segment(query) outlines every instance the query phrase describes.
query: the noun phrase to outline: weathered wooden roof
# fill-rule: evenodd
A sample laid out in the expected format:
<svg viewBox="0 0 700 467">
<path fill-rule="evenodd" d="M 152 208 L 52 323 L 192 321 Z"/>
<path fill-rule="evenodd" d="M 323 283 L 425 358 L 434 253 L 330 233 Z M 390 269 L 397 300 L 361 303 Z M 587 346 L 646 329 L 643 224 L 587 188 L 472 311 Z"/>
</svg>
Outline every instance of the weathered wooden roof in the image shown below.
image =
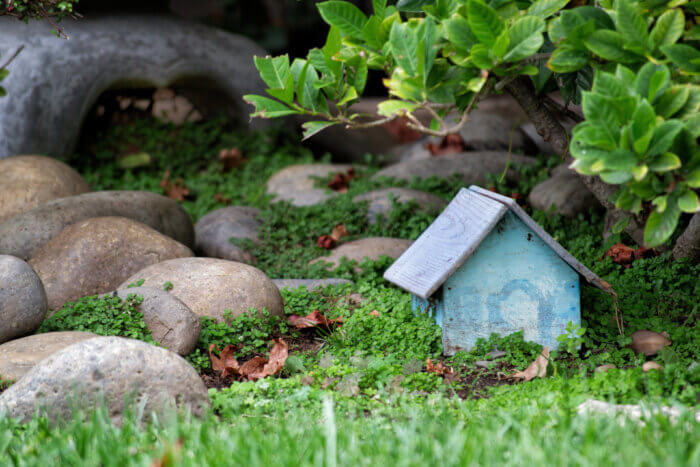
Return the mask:
<svg viewBox="0 0 700 467">
<path fill-rule="evenodd" d="M 561 246 L 547 233 L 512 199 L 472 185 L 469 189 L 462 189 L 429 228 L 406 250 L 384 274 L 385 279 L 422 298 L 427 299 L 465 262 L 502 218 L 509 209 L 513 212 L 567 263 L 590 283 L 608 293 L 613 293 L 611 286 L 588 269 Z"/>
</svg>

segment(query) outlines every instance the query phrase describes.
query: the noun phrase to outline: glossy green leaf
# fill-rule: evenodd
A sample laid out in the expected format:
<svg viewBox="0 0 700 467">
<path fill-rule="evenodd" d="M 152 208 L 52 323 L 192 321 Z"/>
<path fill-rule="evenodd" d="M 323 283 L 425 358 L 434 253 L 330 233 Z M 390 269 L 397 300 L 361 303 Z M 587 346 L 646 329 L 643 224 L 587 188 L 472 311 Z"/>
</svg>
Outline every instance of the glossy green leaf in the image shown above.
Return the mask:
<svg viewBox="0 0 700 467">
<path fill-rule="evenodd" d="M 654 104 L 654 107 L 657 114 L 666 119 L 671 117 L 684 107 L 690 95 L 690 88 L 686 85 L 676 85 L 668 89 L 660 96 Z"/>
<path fill-rule="evenodd" d="M 438 38 L 437 28 L 435 22 L 430 18 L 426 18 L 423 23 L 422 28 L 420 32 L 422 49 L 420 56 L 421 74 L 424 78 L 424 83 L 427 83 L 427 81 L 438 53 L 438 48 L 437 44 Z"/>
<path fill-rule="evenodd" d="M 629 51 L 624 48 L 625 41 L 621 34 L 616 31 L 604 29 L 594 31 L 590 36 L 584 38 L 584 44 L 591 52 L 600 57 L 607 60 L 622 63 L 634 63 L 644 58 Z"/>
<path fill-rule="evenodd" d="M 685 25 L 685 19 L 682 11 L 677 9 L 673 9 L 665 12 L 657 19 L 655 24 L 651 31 L 650 36 L 651 45 L 654 50 L 658 49 L 662 46 L 670 45 L 676 43 L 681 37 L 683 33 Z"/>
<path fill-rule="evenodd" d="M 508 31 L 510 42 L 508 51 L 503 58 L 506 61 L 518 61 L 528 57 L 536 53 L 542 46 L 544 42 L 544 38 L 542 34 L 545 28 L 545 22 L 541 18 L 530 16 L 526 16 L 515 21 L 511 26 Z"/>
<path fill-rule="evenodd" d="M 434 4 L 436 0 L 399 0 L 397 4 L 397 8 L 401 11 L 410 12 L 421 12 L 424 6 Z"/>
<path fill-rule="evenodd" d="M 299 113 L 298 112 L 275 100 L 256 95 L 246 95 L 242 97 L 246 102 L 255 106 L 255 111 L 252 115 L 253 117 L 268 118 L 276 118 L 291 115 Z"/>
<path fill-rule="evenodd" d="M 471 48 L 478 40 L 472 32 L 468 22 L 462 15 L 455 14 L 448 20 L 443 23 L 447 38 L 456 48 L 465 52 L 469 52 Z"/>
<path fill-rule="evenodd" d="M 633 145 L 634 149 L 637 154 L 644 154 L 649 146 L 652 137 L 656 120 L 656 116 L 652 107 L 646 100 L 642 100 L 637 107 L 632 117 L 631 137 L 633 138 Z"/>
<path fill-rule="evenodd" d="M 589 57 L 586 53 L 563 46 L 556 49 L 548 61 L 548 68 L 557 73 L 567 73 L 579 70 L 588 64 L 589 60 Z"/>
<path fill-rule="evenodd" d="M 700 188 L 700 168 L 699 168 L 689 173 L 686 179 L 687 184 L 692 188 Z"/>
<path fill-rule="evenodd" d="M 622 35 L 629 47 L 633 45 L 641 52 L 647 51 L 648 46 L 648 29 L 647 24 L 644 18 L 637 9 L 636 4 L 629 0 L 616 0 L 616 23 L 617 29 Z"/>
<path fill-rule="evenodd" d="M 345 1 L 332 1 L 320 2 L 317 6 L 320 13 L 325 22 L 332 26 L 336 27 L 344 34 L 360 39 L 362 38 L 362 32 L 368 18 L 353 4 Z"/>
<path fill-rule="evenodd" d="M 386 14 L 387 0 L 372 0 L 374 14 L 381 20 L 383 20 L 384 19 Z"/>
<path fill-rule="evenodd" d="M 254 57 L 254 62 L 256 67 L 259 72 L 261 77 L 268 87 L 275 89 L 281 89 L 285 88 L 290 72 L 290 64 L 288 54 L 276 57 Z"/>
<path fill-rule="evenodd" d="M 676 65 L 685 72 L 693 74 L 700 74 L 700 52 L 697 48 L 684 44 L 673 44 L 660 47 L 662 52 Z"/>
<path fill-rule="evenodd" d="M 412 103 L 403 101 L 395 100 L 387 100 L 378 104 L 377 108 L 379 116 L 390 117 L 396 115 L 403 115 L 409 113 L 413 111 L 417 108 L 417 104 Z"/>
<path fill-rule="evenodd" d="M 649 102 L 654 102 L 657 96 L 664 92 L 670 83 L 671 77 L 670 71 L 668 67 L 661 65 L 649 78 L 647 96 L 645 96 Z"/>
<path fill-rule="evenodd" d="M 473 64 L 479 68 L 483 69 L 488 70 L 494 67 L 495 63 L 492 57 L 490 49 L 487 45 L 480 43 L 473 46 L 471 50 L 471 54 L 470 58 Z"/>
<path fill-rule="evenodd" d="M 502 21 L 499 17 L 497 12 L 492 8 L 479 0 L 469 0 L 467 4 L 469 13 L 468 20 L 471 29 L 473 33 L 478 39 L 482 43 L 489 46 L 493 45 L 502 30 L 504 26 Z"/>
<path fill-rule="evenodd" d="M 508 32 L 505 28 L 499 35 L 496 39 L 491 48 L 492 53 L 499 59 L 503 59 L 504 56 L 507 51 L 510 44 L 510 38 Z"/>
<path fill-rule="evenodd" d="M 398 65 L 406 71 L 410 76 L 415 76 L 418 63 L 418 42 L 415 31 L 408 26 L 408 24 L 394 23 L 390 35 L 390 41 L 392 54 Z"/>
<path fill-rule="evenodd" d="M 605 183 L 613 185 L 625 183 L 632 179 L 632 174 L 626 170 L 624 171 L 604 172 L 599 174 L 600 177 Z M 629 210 L 630 208 L 626 208 Z"/>
<path fill-rule="evenodd" d="M 588 121 L 578 124 L 574 131 L 577 138 L 577 142 L 585 146 L 593 146 L 608 151 L 614 151 L 617 147 L 616 140 L 617 140 L 616 136 L 607 125 L 598 124 Z"/>
<path fill-rule="evenodd" d="M 627 216 L 615 222 L 611 228 L 611 232 L 614 234 L 618 234 L 622 232 L 626 229 L 629 224 L 631 217 Z"/>
<path fill-rule="evenodd" d="M 359 98 L 358 94 L 355 88 L 356 87 L 350 86 L 339 102 L 336 104 L 339 106 L 345 105 L 352 101 L 353 101 Z"/>
<path fill-rule="evenodd" d="M 663 122 L 655 127 L 653 131 L 653 136 L 649 147 L 647 151 L 647 156 L 651 157 L 663 154 L 670 149 L 677 135 L 683 130 L 684 126 L 683 122 L 676 120 L 669 120 Z"/>
<path fill-rule="evenodd" d="M 677 227 L 681 212 L 674 203 L 669 203 L 666 209 L 661 213 L 654 209 L 648 219 L 645 227 L 644 236 L 645 245 L 649 247 L 658 247 L 669 239 Z"/>
<path fill-rule="evenodd" d="M 650 170 L 657 172 L 665 172 L 676 169 L 680 168 L 682 164 L 680 158 L 674 154 L 669 152 L 667 152 L 658 155 L 652 159 L 649 165 Z"/>
<path fill-rule="evenodd" d="M 613 74 L 601 71 L 596 71 L 594 78 L 592 89 L 592 92 L 609 97 L 620 97 L 628 95 L 629 91 L 621 80 Z"/>
<path fill-rule="evenodd" d="M 609 128 L 613 131 L 618 131 L 620 124 L 617 110 L 613 104 L 611 99 L 601 95 L 590 92 L 582 92 L 582 110 L 587 121 L 600 124 Z"/>
<path fill-rule="evenodd" d="M 678 199 L 678 206 L 680 210 L 686 213 L 694 213 L 700 210 L 700 200 L 695 192 L 687 188 L 681 195 Z"/>
<path fill-rule="evenodd" d="M 637 156 L 629 150 L 618 149 L 617 150 L 611 151 L 606 158 L 602 161 L 603 165 L 606 170 L 614 171 L 629 172 L 638 162 Z"/>
<path fill-rule="evenodd" d="M 306 140 L 326 129 L 332 126 L 337 124 L 337 122 L 321 121 L 310 121 L 302 124 L 303 134 L 303 140 Z"/>
<path fill-rule="evenodd" d="M 547 18 L 563 8 L 568 4 L 570 0 L 536 0 L 529 8 L 527 12 L 529 16 L 530 15 L 539 17 L 544 19 Z"/>
</svg>

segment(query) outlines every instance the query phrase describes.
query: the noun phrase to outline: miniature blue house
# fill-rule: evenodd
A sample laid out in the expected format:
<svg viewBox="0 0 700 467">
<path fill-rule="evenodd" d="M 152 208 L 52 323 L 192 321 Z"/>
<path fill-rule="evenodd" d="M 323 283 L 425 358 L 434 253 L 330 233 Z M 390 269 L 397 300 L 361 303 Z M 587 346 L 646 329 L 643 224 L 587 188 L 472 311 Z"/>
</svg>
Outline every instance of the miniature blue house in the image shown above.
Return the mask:
<svg viewBox="0 0 700 467">
<path fill-rule="evenodd" d="M 513 199 L 473 186 L 461 190 L 436 220 L 384 274 L 385 279 L 412 293 L 414 309 L 433 313 L 443 332 L 444 353 L 449 356 L 462 349 L 469 350 L 480 337 L 487 338 L 493 333 L 504 335 L 523 330 L 525 339 L 556 348 L 558 335 L 564 334 L 568 321 L 580 325 L 580 303 L 579 276 L 608 293 L 614 293 L 608 283 L 602 280 L 572 256 L 537 224 Z"/>
</svg>

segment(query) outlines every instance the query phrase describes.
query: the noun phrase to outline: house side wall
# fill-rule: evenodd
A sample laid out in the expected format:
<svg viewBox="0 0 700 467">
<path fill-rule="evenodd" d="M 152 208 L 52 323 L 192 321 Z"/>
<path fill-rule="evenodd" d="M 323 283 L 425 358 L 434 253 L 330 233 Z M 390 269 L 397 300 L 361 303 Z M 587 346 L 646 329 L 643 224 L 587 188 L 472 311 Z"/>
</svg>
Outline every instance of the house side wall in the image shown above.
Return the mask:
<svg viewBox="0 0 700 467">
<path fill-rule="evenodd" d="M 440 306 L 445 354 L 450 355 L 461 349 L 470 349 L 480 337 L 487 338 L 494 332 L 504 336 L 522 329 L 526 340 L 533 341 L 555 348 L 557 336 L 562 335 L 569 320 L 580 325 L 580 295 L 578 274 L 513 213 L 509 211 L 467 261 L 444 283 L 441 307 Z"/>
</svg>

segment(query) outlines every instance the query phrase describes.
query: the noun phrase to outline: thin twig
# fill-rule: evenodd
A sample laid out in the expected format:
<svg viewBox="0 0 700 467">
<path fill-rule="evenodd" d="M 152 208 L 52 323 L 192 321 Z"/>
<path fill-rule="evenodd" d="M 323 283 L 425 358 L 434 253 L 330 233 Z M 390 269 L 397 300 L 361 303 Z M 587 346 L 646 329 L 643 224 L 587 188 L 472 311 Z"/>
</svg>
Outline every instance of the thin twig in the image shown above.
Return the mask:
<svg viewBox="0 0 700 467">
<path fill-rule="evenodd" d="M 10 57 L 4 64 L 0 66 L 0 70 L 7 68 L 10 64 L 24 48 L 26 46 L 22 45 L 10 56 Z"/>
</svg>

